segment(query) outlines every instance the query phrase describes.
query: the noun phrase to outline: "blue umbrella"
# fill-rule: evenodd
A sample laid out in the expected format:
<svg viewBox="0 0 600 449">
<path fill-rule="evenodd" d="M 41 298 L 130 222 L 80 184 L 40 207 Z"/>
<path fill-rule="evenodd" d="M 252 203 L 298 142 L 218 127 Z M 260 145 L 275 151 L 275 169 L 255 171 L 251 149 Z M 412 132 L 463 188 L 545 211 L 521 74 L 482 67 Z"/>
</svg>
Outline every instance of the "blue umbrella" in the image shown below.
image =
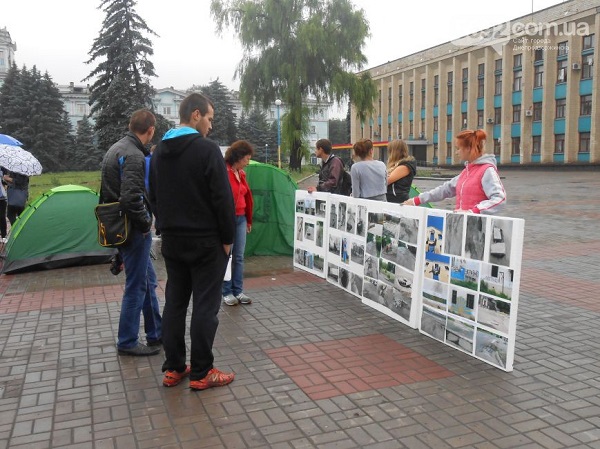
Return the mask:
<svg viewBox="0 0 600 449">
<path fill-rule="evenodd" d="M 10 145 L 15 146 L 19 146 L 23 145 L 20 141 L 8 135 L 2 134 L 0 134 L 0 144 Z"/>
</svg>

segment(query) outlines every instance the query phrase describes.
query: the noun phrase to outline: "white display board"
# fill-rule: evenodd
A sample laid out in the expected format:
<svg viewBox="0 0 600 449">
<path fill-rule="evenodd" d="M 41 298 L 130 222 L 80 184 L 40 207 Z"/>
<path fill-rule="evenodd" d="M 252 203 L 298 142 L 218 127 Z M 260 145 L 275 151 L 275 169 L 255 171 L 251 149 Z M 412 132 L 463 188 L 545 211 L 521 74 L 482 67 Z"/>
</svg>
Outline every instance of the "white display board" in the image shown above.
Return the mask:
<svg viewBox="0 0 600 449">
<path fill-rule="evenodd" d="M 337 195 L 297 190 L 293 265 L 323 278 L 361 299 L 363 303 L 437 340 L 506 371 L 511 371 L 514 357 L 517 311 L 524 227 L 522 219 L 457 213 L 443 210 L 404 206 Z"/>
</svg>

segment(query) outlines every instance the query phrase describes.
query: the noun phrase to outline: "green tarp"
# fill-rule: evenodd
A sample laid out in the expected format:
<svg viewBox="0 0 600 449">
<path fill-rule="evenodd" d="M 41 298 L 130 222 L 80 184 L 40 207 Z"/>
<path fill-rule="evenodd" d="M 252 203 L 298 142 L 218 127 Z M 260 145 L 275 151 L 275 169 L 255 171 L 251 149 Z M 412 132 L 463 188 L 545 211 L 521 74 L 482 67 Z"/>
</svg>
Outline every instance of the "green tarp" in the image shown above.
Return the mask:
<svg viewBox="0 0 600 449">
<path fill-rule="evenodd" d="M 295 208 L 295 192 L 298 186 L 288 173 L 269 164 L 252 161 L 245 169 L 247 180 L 252 192 L 254 201 L 252 233 L 248 233 L 245 254 L 246 256 L 259 255 L 293 255 L 293 239 Z"/>
<path fill-rule="evenodd" d="M 5 257 L 2 273 L 12 273 L 37 269 L 45 269 L 108 262 L 116 250 L 103 248 L 97 243 L 97 226 L 94 209 L 98 202 L 98 194 L 89 188 L 75 185 L 67 185 L 54 188 L 41 195 L 26 208 L 12 227 L 5 249 Z"/>
</svg>

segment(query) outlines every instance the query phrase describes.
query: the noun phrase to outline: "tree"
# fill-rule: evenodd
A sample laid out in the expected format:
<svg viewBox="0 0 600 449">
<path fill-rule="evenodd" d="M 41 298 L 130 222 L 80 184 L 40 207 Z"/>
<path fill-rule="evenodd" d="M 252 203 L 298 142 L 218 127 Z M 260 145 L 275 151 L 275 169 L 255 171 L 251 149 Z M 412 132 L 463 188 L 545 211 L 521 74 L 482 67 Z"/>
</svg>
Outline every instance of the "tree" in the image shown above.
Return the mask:
<svg viewBox="0 0 600 449">
<path fill-rule="evenodd" d="M 245 108 L 252 103 L 262 105 L 265 109 L 278 98 L 282 100 L 286 111 L 282 119 L 282 143 L 290 149 L 290 168 L 300 169 L 302 155 L 307 149 L 302 146 L 305 139 L 303 131 L 307 110 L 304 106 L 309 96 L 317 100 L 340 101 L 347 96 L 356 105 L 359 119 L 366 118 L 367 113 L 372 111 L 377 88 L 367 72 L 358 77 L 352 71 L 361 69 L 366 60 L 361 48 L 370 30 L 362 10 L 356 11 L 348 0 L 211 0 L 211 14 L 215 20 L 217 31 L 221 32 L 230 25 L 238 35 L 244 49 L 244 55 L 235 74 L 240 77 L 240 97 Z"/>
<path fill-rule="evenodd" d="M 209 137 L 221 145 L 226 146 L 234 142 L 237 138 L 237 128 L 230 94 L 226 87 L 217 79 L 204 86 L 200 89 L 202 93 L 211 99 L 215 106 L 215 112 L 212 131 Z"/>
<path fill-rule="evenodd" d="M 93 127 L 87 116 L 84 115 L 78 124 L 75 139 L 75 154 L 74 169 L 79 170 L 99 170 L 104 153 L 98 149 L 94 142 L 94 136 Z"/>
<path fill-rule="evenodd" d="M 101 60 L 96 67 L 83 81 L 99 77 L 90 87 L 90 97 L 91 113 L 95 115 L 99 150 L 106 152 L 111 145 L 122 137 L 126 131 L 131 114 L 136 110 L 145 107 L 153 109 L 152 100 L 155 92 L 148 79 L 156 75 L 153 63 L 147 58 L 153 54 L 151 42 L 143 33 L 157 36 L 147 25 L 145 21 L 135 12 L 136 0 L 101 0 L 99 8 L 106 13 L 100 34 L 95 40 L 89 53 L 90 58 L 86 63 L 90 64 L 97 60 Z"/>
<path fill-rule="evenodd" d="M 346 119 L 333 119 L 329 121 L 329 140 L 334 144 L 346 144 L 350 142 L 350 135 L 348 131 L 348 124 Z"/>
<path fill-rule="evenodd" d="M 247 118 L 244 113 L 239 121 L 238 130 L 238 138 L 241 139 L 246 140 L 254 146 L 255 152 L 254 158 L 259 161 L 264 162 L 266 161 L 266 150 L 265 145 L 269 145 L 272 152 L 276 147 L 272 146 L 271 126 L 267 119 L 265 112 L 257 108 L 253 108 Z"/>
</svg>

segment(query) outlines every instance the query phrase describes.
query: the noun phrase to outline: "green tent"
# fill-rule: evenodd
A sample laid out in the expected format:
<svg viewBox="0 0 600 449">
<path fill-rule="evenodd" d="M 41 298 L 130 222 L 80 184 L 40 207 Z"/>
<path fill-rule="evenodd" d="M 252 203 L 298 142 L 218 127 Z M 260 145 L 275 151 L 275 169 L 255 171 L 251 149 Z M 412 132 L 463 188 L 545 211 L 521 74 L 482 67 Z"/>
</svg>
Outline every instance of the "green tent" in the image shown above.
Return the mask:
<svg viewBox="0 0 600 449">
<path fill-rule="evenodd" d="M 76 185 L 66 185 L 53 188 L 46 192 L 30 203 L 13 225 L 5 250 L 5 256 L 2 273 L 13 273 L 38 269 L 47 269 L 108 262 L 117 250 L 100 247 L 97 240 L 97 224 L 93 208 L 98 204 L 98 194 L 89 188 Z"/>
<path fill-rule="evenodd" d="M 245 252 L 245 256 L 260 255 L 293 255 L 293 239 L 295 206 L 295 192 L 298 186 L 288 173 L 269 164 L 260 163 L 252 160 L 245 169 L 247 180 L 252 192 L 254 201 L 252 232 L 248 234 Z"/>
</svg>

